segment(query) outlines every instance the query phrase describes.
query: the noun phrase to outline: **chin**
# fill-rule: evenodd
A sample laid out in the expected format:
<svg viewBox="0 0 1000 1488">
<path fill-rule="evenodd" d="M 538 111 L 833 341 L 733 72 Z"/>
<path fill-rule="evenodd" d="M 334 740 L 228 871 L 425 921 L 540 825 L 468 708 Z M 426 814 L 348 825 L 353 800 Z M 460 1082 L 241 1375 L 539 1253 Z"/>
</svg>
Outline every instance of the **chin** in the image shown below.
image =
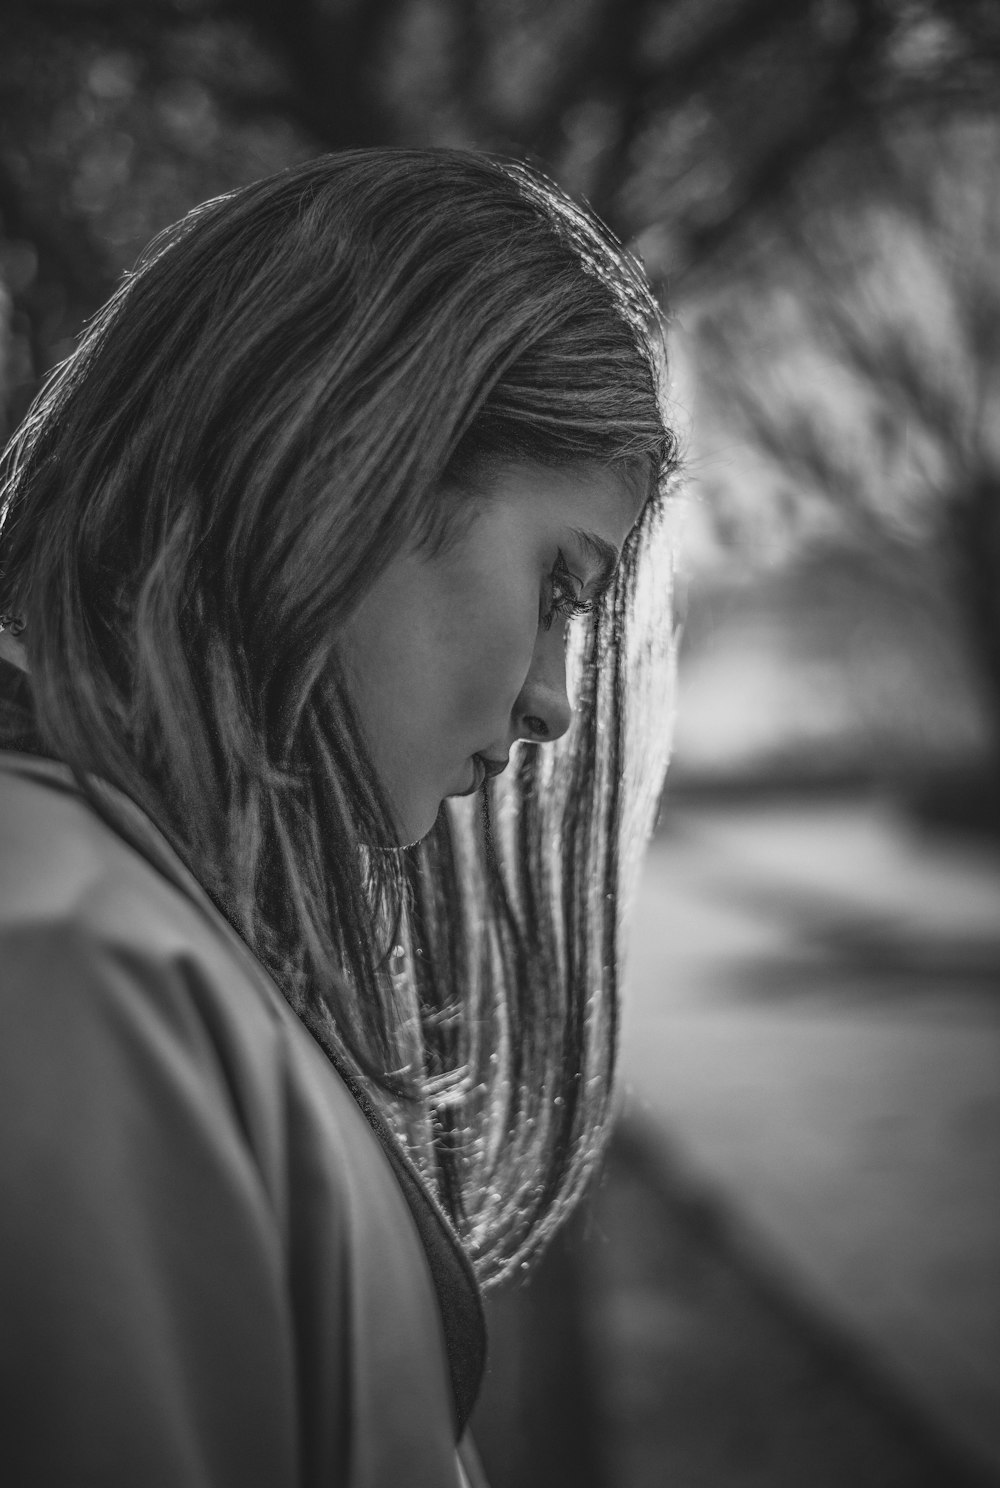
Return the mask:
<svg viewBox="0 0 1000 1488">
<path fill-rule="evenodd" d="M 400 848 L 407 848 L 415 846 L 430 834 L 436 824 L 442 808 L 442 802 L 434 805 L 433 809 L 422 812 L 417 809 L 410 810 L 402 820 L 397 823 L 397 838 L 396 845 Z"/>
</svg>

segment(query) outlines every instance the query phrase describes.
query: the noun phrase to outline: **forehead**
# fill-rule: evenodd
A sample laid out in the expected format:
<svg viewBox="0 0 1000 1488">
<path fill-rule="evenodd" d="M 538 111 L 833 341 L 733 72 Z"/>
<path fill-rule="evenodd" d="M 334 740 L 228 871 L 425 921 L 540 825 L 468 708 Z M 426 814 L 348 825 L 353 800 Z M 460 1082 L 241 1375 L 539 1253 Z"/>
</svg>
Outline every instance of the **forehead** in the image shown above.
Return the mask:
<svg viewBox="0 0 1000 1488">
<path fill-rule="evenodd" d="M 499 502 L 523 517 L 524 521 L 538 527 L 576 529 L 588 532 L 619 550 L 642 510 L 647 492 L 643 481 L 634 473 L 620 467 L 587 463 L 555 467 L 527 463 L 506 465 L 492 474 L 482 494 L 489 503 Z"/>
</svg>

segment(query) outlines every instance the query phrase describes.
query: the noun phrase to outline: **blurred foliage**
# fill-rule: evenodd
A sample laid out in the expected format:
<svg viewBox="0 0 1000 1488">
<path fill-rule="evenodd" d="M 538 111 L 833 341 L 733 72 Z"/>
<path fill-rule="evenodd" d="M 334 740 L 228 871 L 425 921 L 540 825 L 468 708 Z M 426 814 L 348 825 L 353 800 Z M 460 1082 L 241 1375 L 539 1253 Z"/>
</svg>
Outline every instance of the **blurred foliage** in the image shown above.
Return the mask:
<svg viewBox="0 0 1000 1488">
<path fill-rule="evenodd" d="M 17 424 L 41 378 L 71 347 L 80 326 L 155 232 L 200 200 L 320 150 L 379 143 L 468 145 L 527 156 L 592 204 L 631 243 L 693 331 L 689 342 L 712 414 L 750 442 L 767 473 L 768 493 L 740 472 L 743 485 L 788 534 L 847 520 L 890 540 L 942 534 L 968 592 L 1000 594 L 996 528 L 996 289 L 989 272 L 996 250 L 996 115 L 1000 108 L 1000 7 L 995 0 L 5 0 L 0 12 L 0 418 L 7 433 Z M 1000 713 L 1000 658 L 996 606 L 981 600 L 974 625 Z M 737 527 L 739 503 L 715 490 L 718 523 Z"/>
<path fill-rule="evenodd" d="M 848 156 L 837 159 L 792 190 L 742 261 L 739 280 L 713 286 L 688 306 L 686 320 L 702 398 L 701 438 L 722 446 L 736 436 L 758 460 L 755 478 L 735 480 L 721 465 L 709 479 L 714 513 L 737 532 L 759 523 L 762 500 L 780 507 L 779 527 L 822 536 L 835 512 L 838 529 L 866 548 L 932 550 L 943 567 L 994 724 L 1000 763 L 1000 119 L 985 112 L 885 129 L 861 179 Z"/>
<path fill-rule="evenodd" d="M 9 422 L 16 422 L 36 381 L 68 348 L 79 324 L 154 232 L 196 201 L 321 149 L 372 143 L 458 143 L 528 155 L 593 204 L 626 237 L 637 237 L 653 273 L 707 270 L 817 157 L 870 120 L 913 109 L 964 107 L 995 92 L 1000 66 L 1000 14 L 993 0 L 394 0 L 5 0 L 0 17 L 0 221 L 8 326 L 4 383 Z"/>
</svg>

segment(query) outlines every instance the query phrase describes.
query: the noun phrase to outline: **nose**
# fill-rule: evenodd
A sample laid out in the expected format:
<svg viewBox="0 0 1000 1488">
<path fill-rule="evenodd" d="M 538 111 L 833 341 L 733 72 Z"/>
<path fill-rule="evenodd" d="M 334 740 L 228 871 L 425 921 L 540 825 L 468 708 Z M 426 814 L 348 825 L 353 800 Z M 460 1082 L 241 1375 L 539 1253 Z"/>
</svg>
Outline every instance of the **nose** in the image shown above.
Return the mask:
<svg viewBox="0 0 1000 1488">
<path fill-rule="evenodd" d="M 537 742 L 553 742 L 566 733 L 572 720 L 573 710 L 567 695 L 564 626 L 553 626 L 549 631 L 539 630 L 529 672 L 514 707 L 514 719 L 517 738 Z"/>
</svg>

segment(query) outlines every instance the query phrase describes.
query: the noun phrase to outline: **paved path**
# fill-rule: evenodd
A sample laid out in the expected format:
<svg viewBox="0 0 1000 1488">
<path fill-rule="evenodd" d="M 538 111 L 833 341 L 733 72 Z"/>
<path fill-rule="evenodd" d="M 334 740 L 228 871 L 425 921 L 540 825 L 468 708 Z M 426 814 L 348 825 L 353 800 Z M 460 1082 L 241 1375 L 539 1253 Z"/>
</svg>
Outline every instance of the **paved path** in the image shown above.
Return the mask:
<svg viewBox="0 0 1000 1488">
<path fill-rule="evenodd" d="M 626 978 L 622 1079 L 630 1107 L 727 1206 L 758 1250 L 818 1312 L 866 1345 L 874 1359 L 936 1424 L 986 1464 L 1000 1470 L 1000 854 L 918 837 L 877 801 L 668 807 L 667 829 L 651 850 L 639 898 Z"/>
</svg>

